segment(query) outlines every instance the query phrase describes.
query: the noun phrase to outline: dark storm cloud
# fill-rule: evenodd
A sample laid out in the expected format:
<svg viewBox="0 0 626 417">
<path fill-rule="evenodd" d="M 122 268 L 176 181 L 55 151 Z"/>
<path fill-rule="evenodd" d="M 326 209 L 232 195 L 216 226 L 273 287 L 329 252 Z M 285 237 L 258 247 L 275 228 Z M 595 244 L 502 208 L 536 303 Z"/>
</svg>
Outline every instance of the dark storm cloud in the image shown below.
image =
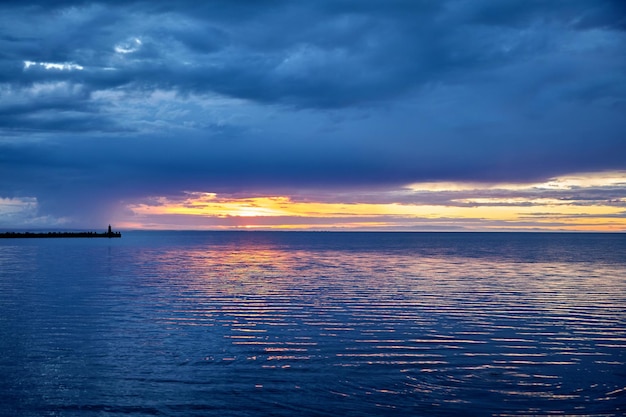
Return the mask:
<svg viewBox="0 0 626 417">
<path fill-rule="evenodd" d="M 214 92 L 271 103 L 275 102 L 317 107 L 337 107 L 390 98 L 428 83 L 445 81 L 473 69 L 505 64 L 528 55 L 549 51 L 550 34 L 514 32 L 532 29 L 539 19 L 561 18 L 568 28 L 587 16 L 615 10 L 617 6 L 591 6 L 586 2 L 573 2 L 566 8 L 561 1 L 550 7 L 543 2 L 506 2 L 507 6 L 494 6 L 494 2 L 485 2 L 478 7 L 461 2 L 312 2 L 297 6 L 287 2 L 267 2 L 175 2 L 130 2 L 116 5 L 81 2 L 44 3 L 38 8 L 14 8 L 13 12 L 22 19 L 6 26 L 15 33 L 4 33 L 4 53 L 9 60 L 30 60 L 40 62 L 76 62 L 87 67 L 81 74 L 59 71 L 44 76 L 50 79 L 69 79 L 84 83 L 91 89 L 130 85 L 136 88 L 162 87 L 201 93 Z M 41 71 L 30 70 L 15 74 L 16 81 L 35 82 L 45 78 Z M 28 30 L 21 22 L 29 20 L 39 27 L 37 31 Z M 130 51 L 124 59 L 114 52 L 117 47 Z M 611 13 L 615 20 L 619 22 L 619 13 Z M 142 41 L 141 46 L 135 45 L 135 38 Z"/>
<path fill-rule="evenodd" d="M 396 187 L 416 181 L 527 181 L 573 172 L 626 168 L 626 126 L 623 115 L 626 110 L 626 10 L 622 1 L 486 1 L 345 0 L 297 2 L 275 0 L 224 1 L 96 1 L 2 2 L 0 13 L 0 196 L 36 196 L 43 209 L 59 214 L 103 211 L 110 201 L 118 202 L 149 195 L 177 194 L 185 190 L 262 193 L 270 189 Z M 86 194 L 94 207 L 84 208 Z"/>
<path fill-rule="evenodd" d="M 565 23 L 579 29 L 584 29 L 602 27 L 608 27 L 622 30 L 626 29 L 626 6 L 622 0 L 613 0 L 593 2 L 582 0 L 570 0 L 546 2 L 545 0 L 511 0 L 506 2 L 483 1 L 480 8 L 471 8 L 469 13 L 473 18 L 477 22 L 493 25 L 510 25 L 524 26 L 530 21 L 536 21 L 547 22 L 556 21 Z"/>
</svg>

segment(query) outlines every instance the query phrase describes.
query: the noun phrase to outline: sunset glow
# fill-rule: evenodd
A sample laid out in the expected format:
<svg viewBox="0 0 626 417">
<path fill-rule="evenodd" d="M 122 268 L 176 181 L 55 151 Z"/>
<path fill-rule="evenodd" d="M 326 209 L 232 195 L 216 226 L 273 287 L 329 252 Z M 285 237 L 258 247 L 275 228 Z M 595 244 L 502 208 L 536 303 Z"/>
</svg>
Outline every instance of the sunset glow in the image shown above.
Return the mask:
<svg viewBox="0 0 626 417">
<path fill-rule="evenodd" d="M 435 183 L 413 184 L 402 189 L 379 192 L 368 197 L 371 201 L 354 201 L 356 197 L 348 193 L 321 194 L 316 201 L 314 192 L 305 202 L 295 196 L 221 196 L 215 193 L 188 192 L 181 198 L 156 198 L 149 202 L 128 205 L 133 215 L 120 221 L 124 228 L 152 228 L 162 226 L 173 229 L 197 228 L 210 229 L 227 229 L 231 228 L 321 230 L 329 229 L 364 230 L 513 230 L 626 231 L 626 172 L 611 172 L 553 178 L 545 182 L 529 184 L 473 184 Z M 575 198 L 568 193 L 575 191 L 582 197 Z M 336 202 L 343 198 L 351 203 Z"/>
</svg>

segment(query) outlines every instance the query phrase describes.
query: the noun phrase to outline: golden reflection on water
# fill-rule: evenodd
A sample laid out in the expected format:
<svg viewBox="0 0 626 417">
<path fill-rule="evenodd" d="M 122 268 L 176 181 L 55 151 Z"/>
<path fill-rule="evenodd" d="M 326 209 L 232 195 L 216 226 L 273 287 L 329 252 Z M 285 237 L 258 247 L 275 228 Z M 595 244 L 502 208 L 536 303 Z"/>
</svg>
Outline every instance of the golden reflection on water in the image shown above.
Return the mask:
<svg viewBox="0 0 626 417">
<path fill-rule="evenodd" d="M 453 315 L 460 313 L 465 317 L 487 318 L 486 311 L 493 318 L 514 317 L 538 311 L 564 321 L 589 324 L 623 317 L 615 298 L 624 286 L 624 278 L 620 267 L 566 263 L 504 262 L 500 260 L 406 255 L 389 253 L 378 255 L 346 251 L 306 251 L 243 247 L 215 250 L 208 248 L 181 251 L 171 250 L 159 255 L 158 263 L 152 266 L 159 269 L 159 274 L 171 278 L 170 285 L 193 302 L 199 297 L 205 300 L 220 297 L 235 299 L 240 302 L 220 306 L 220 310 L 248 318 L 261 317 L 272 320 L 268 313 L 294 312 L 299 309 L 323 306 L 329 312 L 365 306 L 379 318 L 389 314 L 396 319 L 414 319 L 414 314 L 407 307 L 436 311 Z"/>
<path fill-rule="evenodd" d="M 557 312 L 567 308 L 569 312 L 586 311 L 587 306 L 614 305 L 614 295 L 610 289 L 623 286 L 623 277 L 610 268 L 590 270 L 584 266 L 580 267 L 570 264 L 552 264 L 530 263 L 512 265 L 494 261 L 440 258 L 423 258 L 414 259 L 404 256 L 364 257 L 353 257 L 341 252 L 326 254 L 322 259 L 316 258 L 313 267 L 306 256 L 267 251 L 261 256 L 257 254 L 238 254 L 232 259 L 243 259 L 239 269 L 235 269 L 230 276 L 237 280 L 247 279 L 244 284 L 264 287 L 266 291 L 281 294 L 289 290 L 297 294 L 299 290 L 308 290 L 310 283 L 300 283 L 300 288 L 291 281 L 287 283 L 281 280 L 281 272 L 291 276 L 293 269 L 302 270 L 309 279 L 311 272 L 318 274 L 317 279 L 326 282 L 333 279 L 332 270 L 342 271 L 331 284 L 332 289 L 346 291 L 356 299 L 375 293 L 380 297 L 393 297 L 397 302 L 422 304 L 423 297 L 435 297 L 441 305 L 451 304 L 456 306 L 458 301 L 470 301 L 494 303 L 507 302 L 512 307 L 546 308 Z M 228 259 L 226 264 L 233 265 Z M 245 270 L 245 279 L 241 274 Z"/>
</svg>

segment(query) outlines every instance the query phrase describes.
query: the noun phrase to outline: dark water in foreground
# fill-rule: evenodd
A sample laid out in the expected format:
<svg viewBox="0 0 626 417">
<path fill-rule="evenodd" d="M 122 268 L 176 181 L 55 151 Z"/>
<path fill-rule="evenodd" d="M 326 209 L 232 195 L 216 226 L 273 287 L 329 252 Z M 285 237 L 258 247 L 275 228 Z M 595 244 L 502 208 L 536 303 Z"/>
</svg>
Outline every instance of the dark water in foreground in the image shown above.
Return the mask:
<svg viewBox="0 0 626 417">
<path fill-rule="evenodd" d="M 0 240 L 0 416 L 332 416 L 409 415 L 413 416 L 558 415 L 602 416 L 623 415 L 626 403 L 626 235 L 572 234 L 535 234 L 235 233 L 127 232 L 122 239 Z"/>
</svg>

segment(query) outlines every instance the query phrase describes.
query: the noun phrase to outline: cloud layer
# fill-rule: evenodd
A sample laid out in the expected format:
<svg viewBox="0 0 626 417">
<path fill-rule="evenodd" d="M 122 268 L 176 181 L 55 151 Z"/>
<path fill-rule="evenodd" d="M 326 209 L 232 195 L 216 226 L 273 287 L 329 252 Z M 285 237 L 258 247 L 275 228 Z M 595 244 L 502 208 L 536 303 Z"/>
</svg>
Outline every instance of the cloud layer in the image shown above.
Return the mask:
<svg viewBox="0 0 626 417">
<path fill-rule="evenodd" d="M 350 189 L 385 190 L 425 181 L 528 182 L 571 173 L 626 169 L 626 7 L 622 1 L 402 1 L 323 1 L 295 2 L 267 0 L 263 1 L 161 2 L 157 1 L 93 2 L 84 1 L 2 2 L 0 18 L 0 198 L 37 199 L 40 218 L 52 217 L 86 225 L 109 218 L 111 211 L 151 196 L 181 196 L 187 191 L 292 196 L 303 190 L 335 190 L 345 196 Z"/>
</svg>

